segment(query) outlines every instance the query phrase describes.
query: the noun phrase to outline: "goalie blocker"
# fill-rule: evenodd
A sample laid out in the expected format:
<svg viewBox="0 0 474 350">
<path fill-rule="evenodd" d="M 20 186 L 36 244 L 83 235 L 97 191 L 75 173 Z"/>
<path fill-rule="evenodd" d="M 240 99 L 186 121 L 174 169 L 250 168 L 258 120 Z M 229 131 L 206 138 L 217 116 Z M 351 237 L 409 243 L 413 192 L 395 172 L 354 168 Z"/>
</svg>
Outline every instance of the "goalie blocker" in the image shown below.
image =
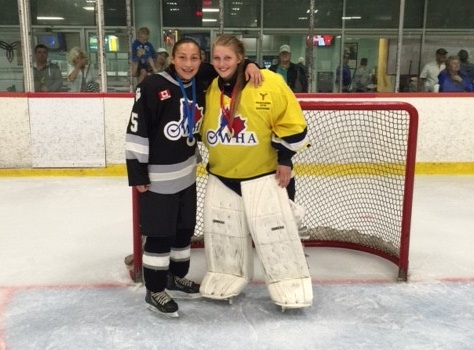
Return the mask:
<svg viewBox="0 0 474 350">
<path fill-rule="evenodd" d="M 252 278 L 253 267 L 252 238 L 258 255 L 262 263 L 266 282 L 272 301 L 283 308 L 299 308 L 311 306 L 313 296 L 311 279 L 298 231 L 296 222 L 286 190 L 279 187 L 273 174 L 241 183 L 242 197 L 228 188 L 213 175 L 209 175 L 204 205 L 204 235 L 207 266 L 208 270 L 201 284 L 200 291 L 203 297 L 220 300 L 231 299 L 239 294 Z"/>
</svg>

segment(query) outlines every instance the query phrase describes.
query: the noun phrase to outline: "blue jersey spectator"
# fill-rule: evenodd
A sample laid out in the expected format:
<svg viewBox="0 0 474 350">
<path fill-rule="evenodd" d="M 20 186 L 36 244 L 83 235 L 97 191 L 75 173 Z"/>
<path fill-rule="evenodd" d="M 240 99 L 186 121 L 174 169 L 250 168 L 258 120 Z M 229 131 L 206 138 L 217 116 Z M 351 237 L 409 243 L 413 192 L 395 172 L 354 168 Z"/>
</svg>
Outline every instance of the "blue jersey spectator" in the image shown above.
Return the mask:
<svg viewBox="0 0 474 350">
<path fill-rule="evenodd" d="M 138 77 L 138 84 L 149 74 L 158 72 L 155 66 L 155 62 L 157 58 L 157 54 L 152 44 L 148 41 L 150 33 L 149 29 L 146 27 L 141 27 L 137 33 L 137 37 L 133 43 L 131 48 L 132 54 L 132 69 L 134 76 Z"/>
<path fill-rule="evenodd" d="M 460 61 L 458 56 L 449 56 L 446 61 L 446 68 L 439 74 L 438 78 L 439 88 L 439 92 L 469 92 L 473 91 L 473 83 L 468 78 L 460 69 Z"/>
<path fill-rule="evenodd" d="M 341 66 L 338 66 L 336 72 L 336 78 L 335 82 L 337 90 L 337 92 L 350 92 L 350 89 L 352 81 L 351 71 L 349 66 L 348 64 L 349 60 L 349 56 L 348 54 L 344 54 L 343 58 L 342 71 L 342 86 L 340 90 L 339 86 L 341 82 Z"/>
</svg>

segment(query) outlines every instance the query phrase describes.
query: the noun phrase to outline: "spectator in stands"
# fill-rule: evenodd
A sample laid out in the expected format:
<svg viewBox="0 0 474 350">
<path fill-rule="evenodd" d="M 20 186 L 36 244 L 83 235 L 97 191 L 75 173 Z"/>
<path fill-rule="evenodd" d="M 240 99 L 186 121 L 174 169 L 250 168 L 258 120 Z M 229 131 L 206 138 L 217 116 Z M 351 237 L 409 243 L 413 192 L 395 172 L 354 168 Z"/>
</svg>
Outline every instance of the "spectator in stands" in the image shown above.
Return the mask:
<svg viewBox="0 0 474 350">
<path fill-rule="evenodd" d="M 342 69 L 341 71 L 341 66 L 338 66 L 336 70 L 336 78 L 335 82 L 336 88 L 336 92 L 350 92 L 352 80 L 351 72 L 350 68 L 348 64 L 350 57 L 351 56 L 347 53 L 343 55 L 343 60 Z M 342 83 L 342 86 L 339 85 Z"/>
<path fill-rule="evenodd" d="M 473 91 L 473 84 L 461 70 L 460 72 L 460 60 L 458 56 L 449 56 L 446 60 L 446 68 L 439 75 L 439 92 L 469 92 Z"/>
<path fill-rule="evenodd" d="M 285 44 L 280 47 L 279 54 L 279 63 L 275 65 L 270 66 L 270 70 L 279 74 L 283 77 L 286 82 L 293 92 L 298 93 L 304 92 L 308 92 L 308 82 L 305 71 L 302 67 L 298 65 L 291 62 L 291 49 L 289 45 Z"/>
<path fill-rule="evenodd" d="M 362 58 L 359 66 L 354 73 L 354 76 L 352 84 L 352 90 L 355 92 L 367 92 L 368 88 L 368 86 L 371 82 L 371 79 L 369 70 L 367 66 L 368 62 L 367 58 Z"/>
<path fill-rule="evenodd" d="M 43 44 L 39 44 L 35 46 L 34 52 L 35 56 L 35 61 L 33 65 L 34 80 L 34 84 L 35 92 L 57 92 L 61 91 L 63 80 L 60 68 L 59 68 L 58 64 L 53 63 L 48 61 L 48 48 Z"/>
<path fill-rule="evenodd" d="M 137 37 L 132 44 L 131 50 L 132 62 L 132 72 L 135 77 L 137 77 L 137 85 L 149 74 L 156 73 L 158 72 L 156 65 L 157 54 L 153 46 L 149 41 L 150 31 L 147 27 L 141 27 L 137 32 Z"/>
<path fill-rule="evenodd" d="M 164 48 L 158 48 L 157 52 L 156 65 L 156 72 L 160 72 L 165 70 L 168 66 L 169 65 L 168 60 L 169 55 L 166 49 Z"/>
<path fill-rule="evenodd" d="M 467 51 L 465 50 L 460 50 L 458 54 L 458 56 L 460 60 L 460 70 L 467 78 L 470 82 L 474 82 L 474 64 L 469 61 L 469 56 Z"/>
<path fill-rule="evenodd" d="M 423 68 L 420 74 L 419 85 L 419 91 L 429 92 L 433 92 L 436 84 L 438 84 L 438 77 L 441 71 L 446 68 L 445 61 L 446 61 L 447 51 L 443 48 L 439 48 L 436 52 L 436 59 L 433 61 L 427 63 Z"/>
<path fill-rule="evenodd" d="M 88 57 L 85 51 L 79 47 L 74 47 L 68 52 L 67 59 L 69 65 L 67 78 L 70 83 L 70 92 L 99 92 L 99 84 L 97 81 L 98 74 L 94 65 L 88 63 Z"/>
</svg>

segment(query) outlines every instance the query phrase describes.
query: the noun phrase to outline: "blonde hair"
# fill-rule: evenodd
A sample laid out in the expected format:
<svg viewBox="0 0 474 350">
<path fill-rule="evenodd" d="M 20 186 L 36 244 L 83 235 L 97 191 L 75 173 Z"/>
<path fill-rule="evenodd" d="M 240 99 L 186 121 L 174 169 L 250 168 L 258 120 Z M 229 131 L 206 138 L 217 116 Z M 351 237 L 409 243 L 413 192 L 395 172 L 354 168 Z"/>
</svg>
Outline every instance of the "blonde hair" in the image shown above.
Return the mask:
<svg viewBox="0 0 474 350">
<path fill-rule="evenodd" d="M 235 54 L 239 57 L 241 61 L 238 65 L 237 70 L 237 77 L 233 95 L 230 108 L 230 116 L 229 125 L 231 126 L 239 105 L 240 104 L 241 94 L 246 82 L 244 74 L 245 54 L 245 47 L 242 41 L 236 37 L 232 35 L 227 34 L 223 34 L 218 36 L 213 45 L 213 47 L 218 46 L 222 46 L 227 47 L 233 50 Z"/>
<path fill-rule="evenodd" d="M 85 57 L 87 57 L 87 55 L 83 49 L 79 47 L 74 47 L 68 52 L 67 57 L 67 61 L 70 65 L 74 65 L 74 61 L 78 58 L 78 56 L 82 54 Z"/>
<path fill-rule="evenodd" d="M 142 27 L 138 29 L 137 34 L 137 35 L 140 34 L 144 34 L 149 36 L 150 35 L 150 31 L 148 27 Z"/>
<path fill-rule="evenodd" d="M 448 67 L 451 62 L 452 61 L 456 61 L 454 60 L 460 61 L 460 60 L 459 56 L 455 55 L 451 55 L 447 57 L 445 61 L 445 66 Z"/>
</svg>

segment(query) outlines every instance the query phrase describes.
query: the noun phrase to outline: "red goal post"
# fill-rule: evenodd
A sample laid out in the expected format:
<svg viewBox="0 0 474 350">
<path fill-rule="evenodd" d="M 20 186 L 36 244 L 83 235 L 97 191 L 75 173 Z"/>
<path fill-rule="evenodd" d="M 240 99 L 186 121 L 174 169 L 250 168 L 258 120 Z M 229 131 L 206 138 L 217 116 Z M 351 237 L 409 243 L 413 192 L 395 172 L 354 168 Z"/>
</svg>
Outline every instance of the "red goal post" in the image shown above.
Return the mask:
<svg viewBox="0 0 474 350">
<path fill-rule="evenodd" d="M 408 261 L 418 122 L 418 112 L 411 104 L 399 102 L 376 102 L 330 101 L 312 102 L 300 101 L 308 123 L 308 134 L 311 146 L 294 157 L 294 170 L 296 182 L 296 202 L 306 208 L 304 224 L 308 229 L 311 238 L 302 241 L 305 246 L 318 247 L 334 247 L 358 250 L 385 258 L 398 266 L 398 280 L 406 281 L 408 277 Z M 203 246 L 203 222 L 202 209 L 207 178 L 204 165 L 200 164 L 197 177 L 198 200 L 197 224 L 193 241 L 194 248 Z M 130 273 L 134 280 L 141 280 L 142 246 L 138 222 L 138 209 L 137 192 L 133 190 L 134 264 Z M 200 145 L 205 165 L 208 152 Z"/>
</svg>

